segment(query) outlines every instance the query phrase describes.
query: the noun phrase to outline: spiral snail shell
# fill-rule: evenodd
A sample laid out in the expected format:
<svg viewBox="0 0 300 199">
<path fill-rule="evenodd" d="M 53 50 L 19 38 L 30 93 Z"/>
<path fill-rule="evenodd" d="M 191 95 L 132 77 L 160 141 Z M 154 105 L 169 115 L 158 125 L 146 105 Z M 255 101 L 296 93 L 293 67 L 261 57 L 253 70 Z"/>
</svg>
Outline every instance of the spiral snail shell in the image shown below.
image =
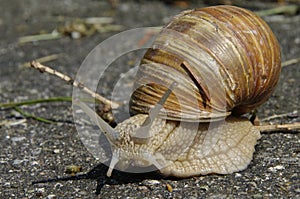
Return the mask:
<svg viewBox="0 0 300 199">
<path fill-rule="evenodd" d="M 278 43 L 271 30 L 262 19 L 251 12 L 241 8 L 230 6 L 216 6 L 186 11 L 174 17 L 170 23 L 165 26 L 154 42 L 153 48 L 148 50 L 143 59 L 139 68 L 139 77 L 136 83 L 137 90 L 133 93 L 131 101 L 131 112 L 146 113 L 149 108 L 157 103 L 159 96 L 163 95 L 165 89 L 155 84 L 147 84 L 146 80 L 157 80 L 163 85 L 171 85 L 170 81 L 185 82 L 178 85 L 176 95 L 171 95 L 164 105 L 169 117 L 199 120 L 207 117 L 208 113 L 215 113 L 211 117 L 229 115 L 231 111 L 239 115 L 250 111 L 266 101 L 275 88 L 280 72 L 280 51 Z M 175 98 L 183 99 L 177 102 Z"/>
<path fill-rule="evenodd" d="M 246 168 L 252 158 L 256 142 L 260 137 L 260 132 L 246 119 L 238 116 L 254 109 L 266 101 L 273 91 L 278 81 L 281 68 L 280 49 L 277 40 L 268 26 L 262 19 L 250 11 L 232 6 L 216 6 L 185 11 L 174 17 L 161 31 L 150 49 L 146 53 L 141 61 L 137 75 L 134 92 L 130 102 L 130 109 L 134 116 L 126 120 L 113 129 L 100 118 L 96 118 L 91 110 L 83 102 L 76 102 L 91 118 L 95 120 L 110 142 L 113 154 L 107 175 L 110 176 L 114 167 L 125 169 L 128 165 L 142 167 L 153 165 L 157 167 L 162 174 L 183 177 L 212 173 L 232 173 Z"/>
</svg>

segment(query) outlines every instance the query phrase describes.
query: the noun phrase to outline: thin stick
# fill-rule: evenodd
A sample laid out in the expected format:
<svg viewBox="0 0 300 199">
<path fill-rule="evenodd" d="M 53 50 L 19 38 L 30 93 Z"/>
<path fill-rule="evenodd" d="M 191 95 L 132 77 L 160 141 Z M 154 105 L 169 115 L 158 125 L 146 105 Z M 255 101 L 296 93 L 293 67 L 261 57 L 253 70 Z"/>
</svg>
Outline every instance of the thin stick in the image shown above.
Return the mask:
<svg viewBox="0 0 300 199">
<path fill-rule="evenodd" d="M 254 12 L 258 15 L 261 16 L 268 16 L 278 14 L 285 13 L 283 14 L 295 15 L 298 9 L 298 6 L 296 5 L 283 5 L 285 6 L 281 6 L 269 9 L 258 11 Z"/>
<path fill-rule="evenodd" d="M 38 99 L 22 101 L 23 102 L 16 102 L 0 103 L 0 108 L 12 108 L 27 105 L 33 105 L 41 103 L 56 102 L 72 102 L 72 97 L 54 97 L 52 98 Z M 90 99 L 80 99 L 84 102 L 92 103 L 94 102 Z M 97 100 L 96 102 L 98 102 Z"/>
<path fill-rule="evenodd" d="M 36 61 L 41 63 L 45 62 L 52 61 L 59 58 L 60 57 L 64 55 L 64 53 L 57 53 L 59 54 L 54 54 L 38 58 L 37 60 L 36 58 Z M 30 67 L 31 65 L 31 63 L 30 62 L 26 62 L 21 65 L 23 67 Z"/>
<path fill-rule="evenodd" d="M 267 125 L 255 126 L 263 133 L 278 131 L 299 131 L 300 129 L 300 122 L 295 122 L 297 123 L 287 124 L 283 124 L 271 125 Z"/>
<path fill-rule="evenodd" d="M 32 61 L 30 66 L 38 70 L 43 73 L 44 72 L 51 74 L 65 81 L 82 90 L 91 96 L 104 104 L 112 107 L 112 109 L 117 109 L 119 106 L 120 105 L 116 102 L 111 101 L 94 92 L 85 86 L 81 83 L 76 81 L 70 77 L 51 68 L 40 63 L 36 61 Z"/>
<path fill-rule="evenodd" d="M 23 101 L 24 102 L 14 102 L 4 103 L 0 103 L 0 108 L 12 108 L 25 105 L 32 105 L 40 103 L 53 102 L 69 101 L 68 102 L 72 101 L 72 98 L 70 97 L 54 97 L 56 98 L 39 99 Z"/>
<path fill-rule="evenodd" d="M 268 121 L 274 119 L 286 117 L 298 117 L 298 115 L 297 111 L 294 111 L 294 112 L 279 114 L 278 115 L 276 114 L 259 120 L 262 122 Z"/>
<path fill-rule="evenodd" d="M 53 33 L 42 34 L 34 35 L 24 36 L 19 38 L 19 43 L 21 44 L 31 42 L 46 40 L 51 40 L 58 39 L 62 37 L 62 34 L 57 32 L 53 32 Z"/>
<path fill-rule="evenodd" d="M 296 58 L 295 58 L 282 62 L 281 66 L 284 67 L 294 64 L 299 63 L 300 61 L 300 57 Z"/>
<path fill-rule="evenodd" d="M 26 119 L 19 119 L 15 121 L 13 120 L 6 120 L 0 121 L 0 127 L 3 126 L 14 126 L 19 125 L 25 123 L 26 123 Z"/>
<path fill-rule="evenodd" d="M 38 117 L 26 112 L 21 109 L 17 107 L 14 107 L 14 109 L 22 115 L 27 118 L 31 118 L 41 122 L 48 123 L 56 123 L 53 121 L 51 121 L 44 118 Z"/>
</svg>

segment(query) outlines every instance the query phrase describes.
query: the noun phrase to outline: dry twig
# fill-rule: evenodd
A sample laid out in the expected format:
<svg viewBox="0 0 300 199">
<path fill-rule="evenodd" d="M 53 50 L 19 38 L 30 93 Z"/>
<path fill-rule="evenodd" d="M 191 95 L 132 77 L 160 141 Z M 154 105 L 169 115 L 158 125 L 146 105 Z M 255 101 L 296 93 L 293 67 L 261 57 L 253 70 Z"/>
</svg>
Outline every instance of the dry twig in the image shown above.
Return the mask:
<svg viewBox="0 0 300 199">
<path fill-rule="evenodd" d="M 85 86 L 81 83 L 76 81 L 70 77 L 55 70 L 36 61 L 32 61 L 30 66 L 36 69 L 37 69 L 41 72 L 45 72 L 54 75 L 78 88 L 82 89 L 85 92 L 90 95 L 94 98 L 103 103 L 107 106 L 112 108 L 115 109 L 119 107 L 119 103 L 111 101 L 105 98 L 94 92 Z M 283 130 L 291 131 L 292 130 L 296 130 L 300 129 L 300 123 L 292 123 L 294 124 L 273 125 L 265 125 L 257 126 L 261 132 L 271 132 Z M 283 66 L 286 66 L 297 63 L 300 61 L 300 57 L 295 59 L 287 60 L 288 61 L 282 63 Z"/>
<path fill-rule="evenodd" d="M 97 100 L 103 103 L 108 106 L 109 106 L 113 109 L 117 109 L 120 105 L 116 102 L 111 101 L 100 95 L 94 92 L 85 86 L 81 83 L 62 73 L 55 70 L 36 61 L 32 61 L 30 66 L 38 70 L 43 73 L 44 72 L 51 74 L 65 81 L 82 90 Z"/>
<path fill-rule="evenodd" d="M 295 58 L 282 62 L 281 66 L 282 64 L 282 67 L 284 67 L 295 64 L 300 62 L 300 57 L 296 58 Z"/>
<path fill-rule="evenodd" d="M 298 112 L 296 111 L 293 112 L 280 114 L 275 114 L 271 116 L 261 119 L 259 120 L 262 122 L 268 121 L 274 119 L 286 117 L 298 117 Z"/>
<path fill-rule="evenodd" d="M 283 124 L 271 125 L 267 125 L 255 126 L 263 133 L 278 131 L 299 131 L 300 129 L 300 122 L 295 122 L 297 123 L 287 124 Z"/>
<path fill-rule="evenodd" d="M 39 41 L 49 40 L 58 39 L 62 37 L 62 34 L 56 31 L 54 31 L 51 33 L 41 34 L 25 36 L 19 38 L 19 43 L 22 44 L 30 42 L 34 42 Z"/>
<path fill-rule="evenodd" d="M 261 16 L 266 16 L 278 14 L 282 14 L 295 15 L 298 9 L 298 6 L 296 5 L 283 5 L 285 6 L 281 6 L 269 9 L 258 11 L 254 12 L 258 15 Z"/>
<path fill-rule="evenodd" d="M 40 63 L 52 61 L 57 59 L 64 55 L 64 53 L 57 53 L 59 54 L 46 55 L 48 56 L 41 57 L 37 59 L 35 60 Z M 31 65 L 31 63 L 30 62 L 26 62 L 22 64 L 21 67 L 30 67 Z"/>
</svg>

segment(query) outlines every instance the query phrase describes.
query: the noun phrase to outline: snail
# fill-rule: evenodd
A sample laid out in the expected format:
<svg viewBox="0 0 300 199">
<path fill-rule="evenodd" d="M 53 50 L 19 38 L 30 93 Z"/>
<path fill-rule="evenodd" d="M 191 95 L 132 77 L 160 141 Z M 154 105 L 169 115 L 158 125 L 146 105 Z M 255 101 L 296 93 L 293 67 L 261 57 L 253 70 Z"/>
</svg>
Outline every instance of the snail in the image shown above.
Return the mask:
<svg viewBox="0 0 300 199">
<path fill-rule="evenodd" d="M 161 31 L 142 59 L 137 74 L 133 92 L 130 101 L 130 109 L 132 116 L 115 127 L 111 127 L 84 103 L 77 99 L 75 103 L 97 124 L 111 145 L 112 156 L 107 176 L 111 176 L 113 169 L 118 168 L 124 170 L 129 166 L 140 167 L 147 167 L 153 165 L 165 176 L 186 177 L 209 174 L 209 173 L 228 174 L 245 169 L 251 161 L 255 150 L 255 145 L 260 136 L 260 131 L 246 118 L 241 115 L 250 112 L 265 102 L 270 96 L 274 90 L 278 81 L 281 69 L 280 47 L 272 31 L 262 19 L 250 11 L 239 7 L 222 5 L 202 8 L 185 11 L 175 16 Z"/>
<path fill-rule="evenodd" d="M 146 167 L 152 165 L 159 169 L 162 174 L 167 176 L 186 177 L 211 173 L 227 174 L 245 169 L 252 159 L 255 144 L 260 137 L 260 132 L 247 120 L 239 116 L 252 110 L 265 102 L 274 90 L 279 78 L 281 67 L 279 45 L 271 30 L 263 20 L 250 11 L 241 8 L 230 6 L 216 6 L 185 11 L 174 17 L 160 32 L 150 49 L 145 53 L 138 70 L 135 88 L 130 101 L 130 108 L 133 116 L 121 123 L 114 129 L 93 113 L 83 102 L 76 102 L 89 116 L 95 120 L 110 142 L 113 154 L 107 175 L 111 176 L 114 166 L 124 170 L 129 166 Z"/>
</svg>

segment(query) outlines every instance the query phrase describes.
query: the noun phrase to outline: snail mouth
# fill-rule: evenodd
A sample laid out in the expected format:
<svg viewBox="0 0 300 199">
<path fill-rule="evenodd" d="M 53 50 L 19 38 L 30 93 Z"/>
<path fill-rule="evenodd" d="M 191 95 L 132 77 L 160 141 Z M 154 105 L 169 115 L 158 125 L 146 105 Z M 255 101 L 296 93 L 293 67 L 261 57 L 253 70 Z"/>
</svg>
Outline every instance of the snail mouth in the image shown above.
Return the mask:
<svg viewBox="0 0 300 199">
<path fill-rule="evenodd" d="M 114 150 L 107 174 L 108 177 L 111 177 L 112 173 L 112 172 L 116 167 L 122 171 L 137 173 L 145 173 L 151 171 L 164 169 L 167 165 L 167 162 L 163 156 L 162 154 L 158 153 L 152 154 L 148 152 L 145 152 L 133 153 L 121 151 L 120 149 L 115 149 L 117 150 Z"/>
<path fill-rule="evenodd" d="M 153 165 L 158 169 L 164 168 L 166 164 L 164 163 L 166 162 L 164 158 L 161 154 L 152 154 L 147 151 L 141 151 L 137 153 L 124 152 L 122 149 L 117 147 L 116 144 L 120 139 L 120 134 L 108 124 L 90 108 L 86 104 L 82 102 L 78 98 L 73 102 L 77 105 L 94 121 L 104 134 L 110 143 L 112 151 L 113 151 L 111 161 L 107 172 L 107 176 L 110 177 L 115 167 L 119 162 L 120 167 L 124 166 L 126 169 L 132 161 L 135 165 L 145 167 Z M 165 93 L 161 98 L 154 108 L 151 109 L 149 115 L 139 129 L 135 133 L 132 137 L 135 143 L 142 144 L 147 144 L 149 141 L 149 135 L 150 129 L 154 121 L 154 119 L 158 117 L 159 113 L 167 99 L 171 93 L 174 87 L 178 84 L 174 81 Z M 119 161 L 121 157 L 122 161 Z M 125 161 L 122 160 L 125 159 Z"/>
</svg>

